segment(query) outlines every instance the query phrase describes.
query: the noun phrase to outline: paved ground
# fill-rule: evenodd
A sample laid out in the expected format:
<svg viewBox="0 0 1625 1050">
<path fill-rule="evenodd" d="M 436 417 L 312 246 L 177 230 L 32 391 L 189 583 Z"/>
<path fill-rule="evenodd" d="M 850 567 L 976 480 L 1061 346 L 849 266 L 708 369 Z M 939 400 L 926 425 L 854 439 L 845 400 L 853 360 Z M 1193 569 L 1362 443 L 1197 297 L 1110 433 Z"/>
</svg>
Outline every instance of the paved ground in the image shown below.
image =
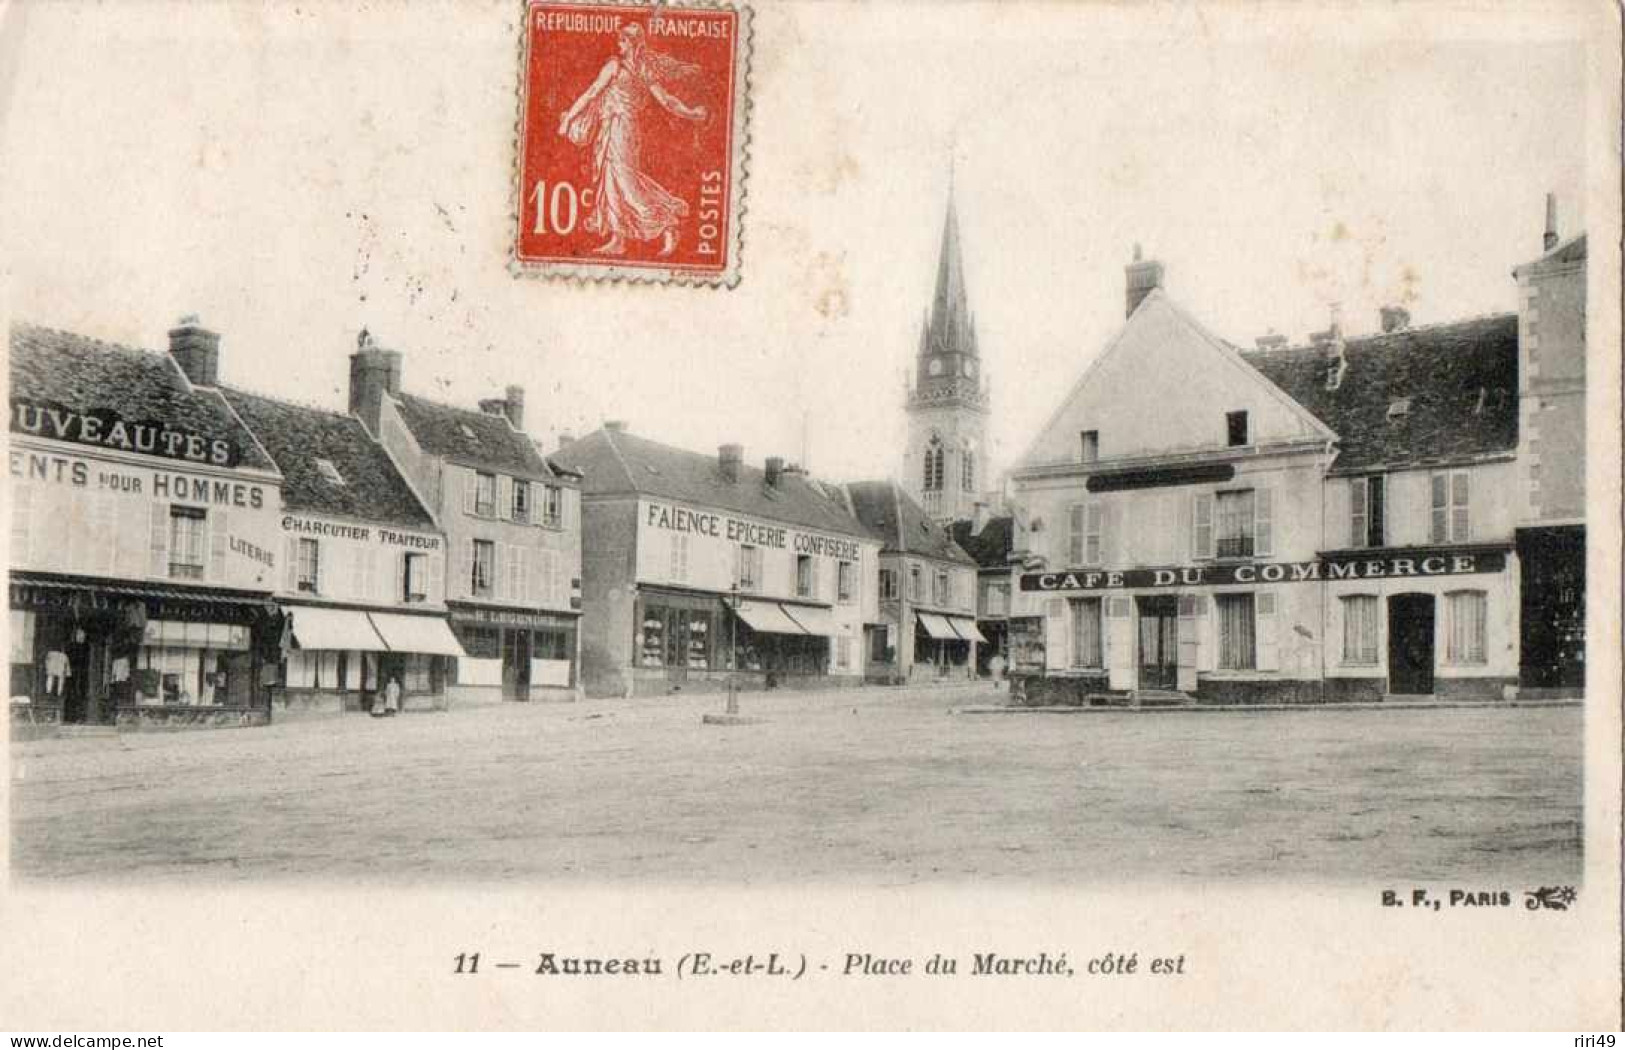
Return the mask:
<svg viewBox="0 0 1625 1050">
<path fill-rule="evenodd" d="M 926 881 L 1029 882 L 1144 879 L 1441 880 L 1568 882 L 1579 877 L 1582 712 L 1579 708 L 972 716 L 953 709 L 996 699 L 983 687 L 745 697 L 744 708 L 766 722 L 725 728 L 700 724 L 718 698 L 512 705 L 375 721 L 364 717 L 234 730 L 13 743 L 13 878 L 186 880 L 332 878 L 436 882 L 469 880 L 832 881 L 887 885 Z"/>
</svg>

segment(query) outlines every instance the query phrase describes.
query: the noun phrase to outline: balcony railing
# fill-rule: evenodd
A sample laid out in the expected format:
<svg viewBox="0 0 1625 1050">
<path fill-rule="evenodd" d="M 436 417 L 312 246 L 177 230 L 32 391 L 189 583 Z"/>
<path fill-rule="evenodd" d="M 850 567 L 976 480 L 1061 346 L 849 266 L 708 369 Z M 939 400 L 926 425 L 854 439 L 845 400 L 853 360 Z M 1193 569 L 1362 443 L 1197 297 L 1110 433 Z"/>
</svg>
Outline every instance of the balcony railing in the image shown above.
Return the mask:
<svg viewBox="0 0 1625 1050">
<path fill-rule="evenodd" d="M 1221 558 L 1243 558 L 1252 557 L 1254 553 L 1254 541 L 1250 535 L 1240 537 L 1227 537 L 1218 539 L 1216 545 L 1216 557 Z"/>
</svg>

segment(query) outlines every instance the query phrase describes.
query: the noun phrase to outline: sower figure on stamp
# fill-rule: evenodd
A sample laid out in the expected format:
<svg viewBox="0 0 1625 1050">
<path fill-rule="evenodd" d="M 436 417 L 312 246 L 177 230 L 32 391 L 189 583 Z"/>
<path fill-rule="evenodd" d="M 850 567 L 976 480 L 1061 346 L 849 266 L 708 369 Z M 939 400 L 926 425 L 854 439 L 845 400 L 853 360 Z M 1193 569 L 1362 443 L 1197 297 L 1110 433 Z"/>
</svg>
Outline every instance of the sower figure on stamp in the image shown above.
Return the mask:
<svg viewBox="0 0 1625 1050">
<path fill-rule="evenodd" d="M 617 39 L 618 54 L 607 61 L 593 83 L 561 117 L 558 133 L 577 145 L 592 145 L 592 209 L 583 226 L 590 232 L 605 234 L 609 239 L 595 251 L 602 255 L 623 255 L 627 240 L 661 240 L 660 256 L 670 255 L 676 248 L 679 221 L 689 213 L 688 204 L 669 192 L 642 169 L 641 134 L 651 100 L 676 117 L 697 122 L 705 120 L 708 112 L 704 105 L 689 106 L 670 94 L 665 84 L 693 74 L 699 68 L 647 47 L 642 26 L 630 25 L 621 30 Z"/>
</svg>

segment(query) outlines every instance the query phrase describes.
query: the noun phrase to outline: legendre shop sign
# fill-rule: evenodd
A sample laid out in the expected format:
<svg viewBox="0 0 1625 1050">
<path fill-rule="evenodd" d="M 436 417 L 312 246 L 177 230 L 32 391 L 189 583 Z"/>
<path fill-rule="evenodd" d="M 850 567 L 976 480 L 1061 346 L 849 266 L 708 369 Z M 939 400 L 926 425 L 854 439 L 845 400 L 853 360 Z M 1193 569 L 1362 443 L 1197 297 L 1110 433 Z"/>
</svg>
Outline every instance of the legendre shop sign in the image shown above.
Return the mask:
<svg viewBox="0 0 1625 1050">
<path fill-rule="evenodd" d="M 1190 566 L 1175 568 L 1070 571 L 1022 574 L 1021 591 L 1050 591 L 1159 588 L 1268 583 L 1285 583 L 1458 575 L 1501 572 L 1505 566 L 1505 551 L 1444 552 L 1403 556 L 1388 556 L 1369 558 L 1339 558 L 1299 562 Z"/>
</svg>

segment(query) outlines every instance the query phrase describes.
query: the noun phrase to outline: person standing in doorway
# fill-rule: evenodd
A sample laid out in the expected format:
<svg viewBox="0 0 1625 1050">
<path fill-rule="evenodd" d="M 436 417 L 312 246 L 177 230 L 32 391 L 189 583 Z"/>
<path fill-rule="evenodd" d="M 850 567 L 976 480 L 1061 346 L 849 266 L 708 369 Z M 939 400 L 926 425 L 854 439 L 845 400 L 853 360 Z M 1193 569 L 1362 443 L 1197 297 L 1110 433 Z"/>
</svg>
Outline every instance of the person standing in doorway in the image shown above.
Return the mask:
<svg viewBox="0 0 1625 1050">
<path fill-rule="evenodd" d="M 386 716 L 395 716 L 399 710 L 402 689 L 398 677 L 392 675 L 385 689 L 384 700 L 384 712 Z"/>
</svg>

